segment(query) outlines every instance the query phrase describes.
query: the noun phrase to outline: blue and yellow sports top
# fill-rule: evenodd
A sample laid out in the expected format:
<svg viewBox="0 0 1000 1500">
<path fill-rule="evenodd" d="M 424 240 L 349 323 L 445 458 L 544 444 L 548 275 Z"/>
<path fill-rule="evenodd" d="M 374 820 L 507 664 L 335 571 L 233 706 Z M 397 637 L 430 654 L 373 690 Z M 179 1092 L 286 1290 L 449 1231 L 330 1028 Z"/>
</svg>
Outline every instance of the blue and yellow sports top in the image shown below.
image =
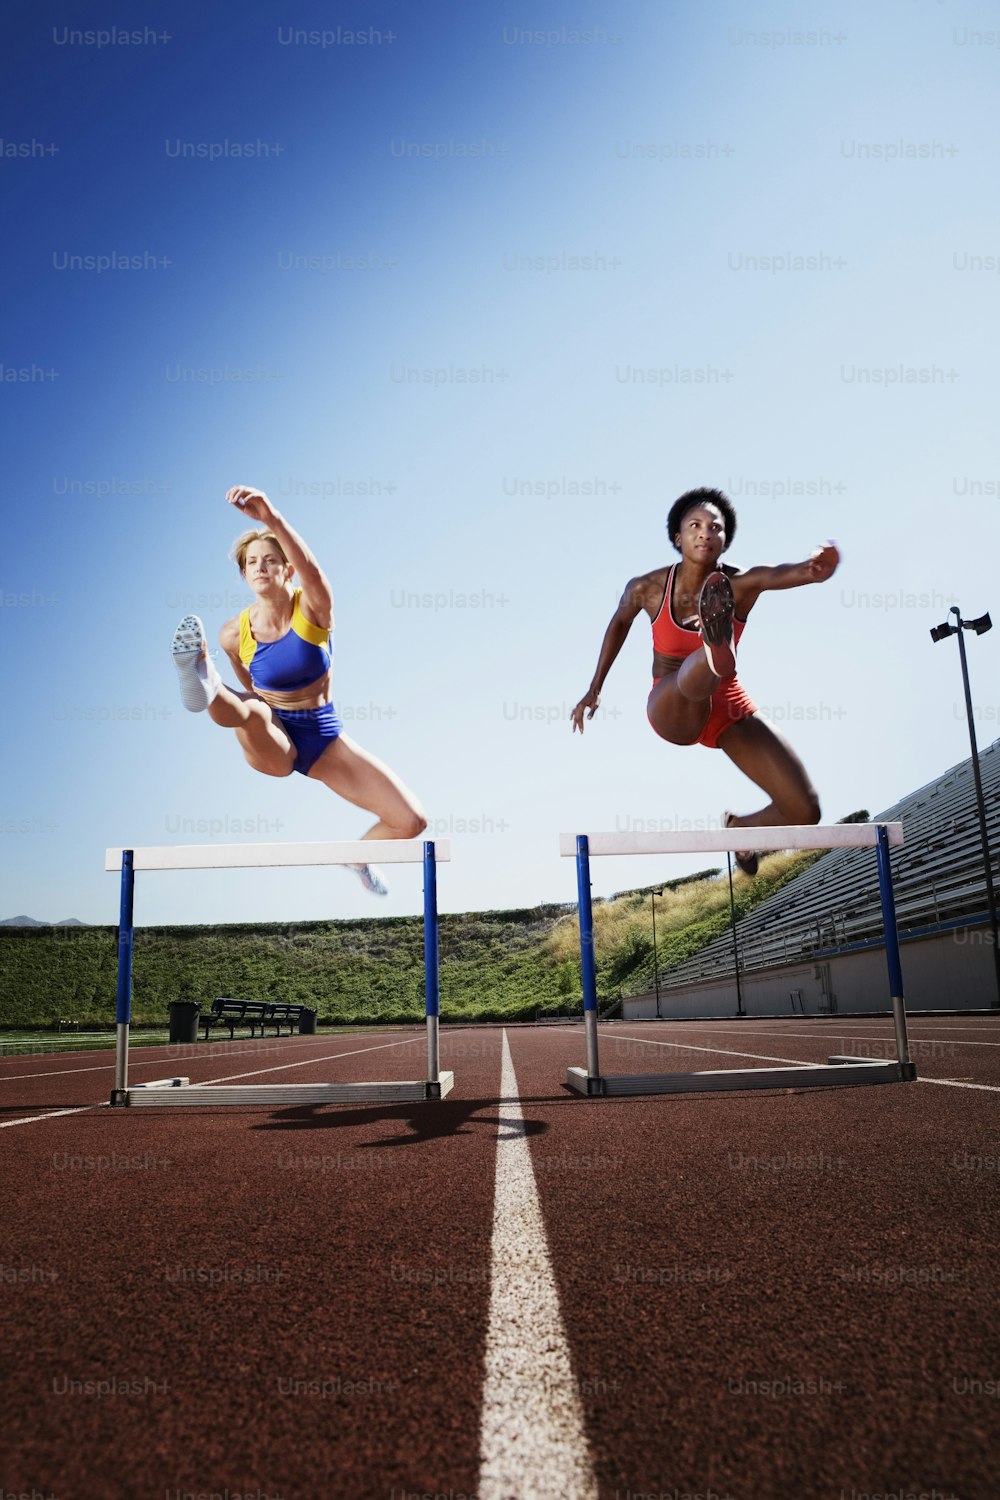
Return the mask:
<svg viewBox="0 0 1000 1500">
<path fill-rule="evenodd" d="M 239 617 L 240 633 L 239 654 L 242 662 L 249 672 L 255 688 L 273 692 L 290 693 L 304 688 L 325 676 L 331 668 L 330 632 L 307 620 L 301 609 L 301 587 L 293 593 L 293 613 L 290 627 L 284 636 L 273 642 L 260 642 L 253 637 L 250 622 L 250 606 L 244 609 Z"/>
</svg>

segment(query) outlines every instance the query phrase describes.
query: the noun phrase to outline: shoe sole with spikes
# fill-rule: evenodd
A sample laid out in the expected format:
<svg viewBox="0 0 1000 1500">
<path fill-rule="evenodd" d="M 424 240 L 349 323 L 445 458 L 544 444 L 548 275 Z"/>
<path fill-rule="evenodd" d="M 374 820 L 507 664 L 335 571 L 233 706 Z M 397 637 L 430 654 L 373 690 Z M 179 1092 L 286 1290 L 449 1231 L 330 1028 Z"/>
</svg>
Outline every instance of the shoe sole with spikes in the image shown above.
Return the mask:
<svg viewBox="0 0 1000 1500">
<path fill-rule="evenodd" d="M 198 670 L 199 663 L 207 658 L 207 642 L 203 624 L 198 616 L 188 615 L 182 619 L 175 630 L 171 645 L 171 654 L 179 673 L 182 702 L 187 709 L 194 712 L 204 711 L 208 705 L 205 682 Z"/>
<path fill-rule="evenodd" d="M 705 580 L 699 596 L 698 613 L 705 652 L 713 672 L 723 681 L 736 675 L 736 659 L 733 643 L 734 598 L 731 584 L 725 574 L 715 571 Z"/>
</svg>

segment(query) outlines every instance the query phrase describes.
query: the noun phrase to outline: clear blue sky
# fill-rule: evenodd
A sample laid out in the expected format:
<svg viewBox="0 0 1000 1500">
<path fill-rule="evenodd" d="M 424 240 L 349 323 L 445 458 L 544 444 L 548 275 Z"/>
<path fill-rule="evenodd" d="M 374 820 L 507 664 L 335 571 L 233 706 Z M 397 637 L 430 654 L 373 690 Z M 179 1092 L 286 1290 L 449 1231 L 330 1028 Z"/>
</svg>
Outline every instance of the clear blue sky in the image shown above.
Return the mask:
<svg viewBox="0 0 1000 1500">
<path fill-rule="evenodd" d="M 884 807 L 968 754 L 956 645 L 927 635 L 955 600 L 969 616 L 991 609 L 999 627 L 996 321 L 1000 296 L 996 8 L 906 0 L 840 4 L 481 3 L 169 6 L 14 4 L 5 9 L 2 102 L 6 315 L 2 347 L 6 517 L 1 582 L 5 696 L 2 915 L 116 921 L 117 882 L 102 871 L 105 845 L 358 837 L 366 817 L 302 777 L 271 781 L 248 770 L 231 735 L 182 710 L 167 648 L 177 617 L 195 607 L 211 635 L 250 598 L 226 553 L 238 527 L 223 494 L 237 482 L 264 487 L 325 562 L 336 593 L 335 697 L 353 734 L 412 784 L 455 854 L 438 887 L 446 911 L 573 899 L 573 868 L 557 857 L 557 832 L 706 822 L 761 800 L 722 753 L 661 743 L 644 719 L 652 647 L 640 619 L 605 687 L 603 716 L 574 739 L 566 716 L 589 683 L 605 625 L 628 578 L 670 559 L 663 523 L 671 500 L 696 483 L 726 488 L 740 512 L 734 564 L 799 560 L 827 535 L 841 542 L 844 566 L 827 586 L 762 598 L 741 646 L 741 679 L 807 761 L 829 818 Z M 135 911 L 140 923 L 395 914 L 419 909 L 419 873 L 399 870 L 383 903 L 337 871 L 144 876 Z M 981 745 L 1000 734 L 1000 629 L 969 644 Z M 598 893 L 703 866 L 695 857 L 594 864 Z M 81 37 L 84 28 L 138 32 L 133 42 Z"/>
</svg>

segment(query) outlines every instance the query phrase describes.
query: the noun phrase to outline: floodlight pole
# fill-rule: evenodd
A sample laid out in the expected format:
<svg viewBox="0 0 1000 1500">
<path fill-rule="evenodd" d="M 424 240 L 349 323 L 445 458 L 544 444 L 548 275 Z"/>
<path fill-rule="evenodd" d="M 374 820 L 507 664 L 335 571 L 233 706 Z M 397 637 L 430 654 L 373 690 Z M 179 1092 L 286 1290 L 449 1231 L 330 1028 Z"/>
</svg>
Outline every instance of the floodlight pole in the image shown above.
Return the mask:
<svg viewBox="0 0 1000 1500">
<path fill-rule="evenodd" d="M 958 606 L 952 606 L 949 612 L 957 618 L 954 626 L 946 622 L 930 631 L 935 642 L 950 634 L 957 634 L 971 750 L 971 755 L 984 867 L 988 908 L 990 921 L 997 996 L 993 1003 L 994 1008 L 1000 1008 L 1000 937 L 984 796 L 978 757 L 978 750 L 965 644 L 963 630 L 973 630 L 977 634 L 983 634 L 991 628 L 992 624 L 988 613 L 975 620 L 963 620 Z"/>
<path fill-rule="evenodd" d="M 652 934 L 654 954 L 654 979 L 656 1002 L 656 1017 L 660 1019 L 660 992 L 658 968 L 658 958 L 655 921 L 655 896 L 664 894 L 662 889 L 650 891 L 652 916 Z"/>
<path fill-rule="evenodd" d="M 732 936 L 733 936 L 734 960 L 734 967 L 737 1001 L 737 1017 L 745 1014 L 742 1002 L 739 955 L 737 938 L 735 906 L 732 871 L 732 854 L 727 851 L 727 858 Z"/>
</svg>

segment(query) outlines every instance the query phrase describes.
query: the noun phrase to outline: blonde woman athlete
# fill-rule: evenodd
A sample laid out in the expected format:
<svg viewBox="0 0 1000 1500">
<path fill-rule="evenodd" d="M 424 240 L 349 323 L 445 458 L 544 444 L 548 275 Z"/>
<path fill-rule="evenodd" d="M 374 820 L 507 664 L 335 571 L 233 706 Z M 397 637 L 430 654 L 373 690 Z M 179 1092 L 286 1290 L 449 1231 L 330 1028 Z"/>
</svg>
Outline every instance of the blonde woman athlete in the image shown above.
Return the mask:
<svg viewBox="0 0 1000 1500">
<path fill-rule="evenodd" d="M 184 704 L 192 712 L 204 711 L 222 728 L 234 730 L 248 765 L 262 774 L 283 778 L 295 771 L 323 784 L 349 802 L 375 815 L 378 821 L 362 837 L 367 840 L 415 838 L 428 826 L 418 799 L 390 769 L 345 735 L 331 698 L 333 605 L 330 582 L 306 543 L 259 489 L 235 486 L 225 497 L 241 514 L 261 523 L 263 529 L 246 531 L 234 545 L 233 556 L 256 601 L 222 627 L 219 641 L 245 691 L 225 687 L 208 653 L 204 628 L 198 616 L 187 615 L 178 626 L 171 644 Z M 383 896 L 389 890 L 381 871 L 365 863 L 353 867 L 367 890 Z"/>
<path fill-rule="evenodd" d="M 744 816 L 723 813 L 724 827 L 814 824 L 820 820 L 819 799 L 804 766 L 791 745 L 760 714 L 736 677 L 736 651 L 750 610 L 762 593 L 827 581 L 841 561 L 836 545 L 825 542 L 802 563 L 752 567 L 744 571 L 719 562 L 736 534 L 736 511 L 720 490 L 703 488 L 684 493 L 671 507 L 666 528 L 681 561 L 631 580 L 607 629 L 592 684 L 571 714 L 573 731 L 584 731 L 584 716 L 594 718 L 602 685 L 637 615 L 644 609 L 652 620 L 653 682 L 647 703 L 649 724 L 660 737 L 676 745 L 698 744 L 721 749 L 771 799 L 762 809 Z M 758 855 L 739 851 L 735 862 L 749 875 L 757 874 Z"/>
</svg>

